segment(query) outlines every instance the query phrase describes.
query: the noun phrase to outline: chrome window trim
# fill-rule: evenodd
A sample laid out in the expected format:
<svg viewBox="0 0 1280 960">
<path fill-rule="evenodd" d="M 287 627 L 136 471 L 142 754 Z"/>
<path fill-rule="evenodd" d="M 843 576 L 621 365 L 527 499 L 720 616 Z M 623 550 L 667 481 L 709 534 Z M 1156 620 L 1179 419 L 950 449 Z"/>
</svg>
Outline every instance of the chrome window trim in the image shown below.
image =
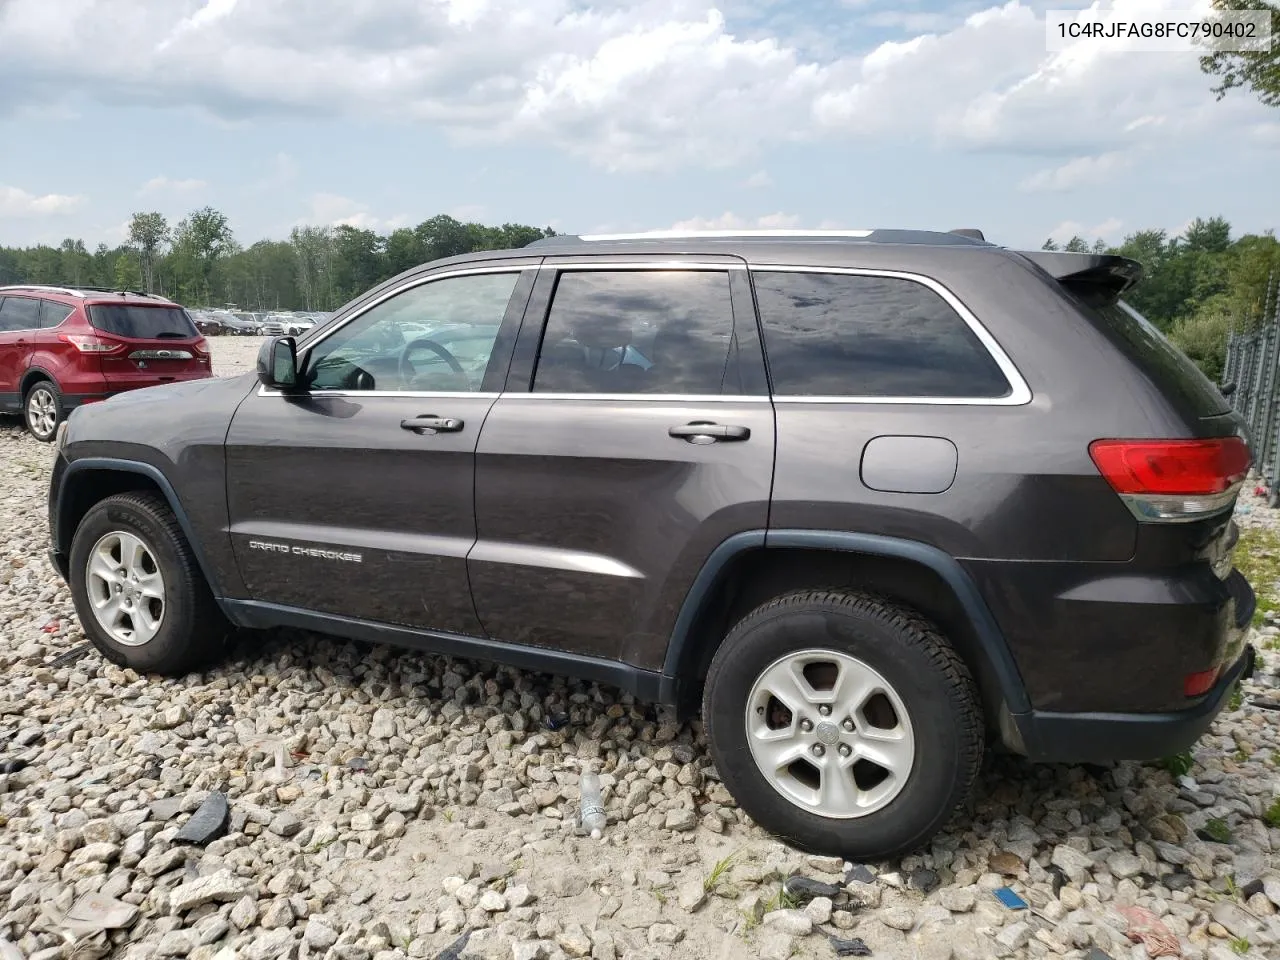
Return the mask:
<svg viewBox="0 0 1280 960">
<path fill-rule="evenodd" d="M 753 403 L 770 403 L 769 395 L 676 394 L 651 394 L 637 393 L 615 394 L 593 393 L 556 393 L 508 392 L 501 395 L 501 399 L 517 398 L 539 400 L 624 402 L 625 401 L 647 401 L 661 403 L 672 403 L 695 404 L 704 402 L 717 403 L 748 402 Z"/>
<path fill-rule="evenodd" d="M 300 347 L 298 354 L 298 370 L 304 367 L 304 358 L 308 358 L 317 345 L 379 305 L 404 292 L 435 281 L 462 276 L 506 273 L 519 274 L 531 269 L 537 269 L 539 264 L 525 264 L 517 267 L 503 261 L 484 266 L 452 269 L 413 278 L 405 283 L 392 289 L 356 310 L 333 327 Z M 454 392 L 344 391 L 340 392 L 319 391 L 309 395 L 334 396 L 369 396 L 373 395 L 431 397 L 482 396 L 480 393 Z M 282 391 L 270 390 L 264 386 L 259 388 L 258 396 L 283 396 Z"/>
<path fill-rule="evenodd" d="M 325 390 L 309 391 L 305 396 L 309 399 L 321 399 L 333 397 L 342 398 L 375 398 L 459 399 L 468 398 L 494 400 L 502 395 L 495 392 L 476 392 L 454 391 L 437 392 L 423 391 L 393 391 L 377 390 L 369 391 Z M 259 385 L 257 396 L 285 396 L 282 392 L 268 389 L 265 385 Z"/>
<path fill-rule="evenodd" d="M 865 276 L 907 280 L 919 283 L 938 294 L 961 318 L 979 340 L 1000 369 L 1010 387 L 1010 393 L 1003 397 L 853 396 L 813 396 L 773 393 L 773 401 L 781 403 L 932 405 L 1005 406 L 1025 405 L 1031 401 L 1033 393 L 1018 369 L 999 344 L 963 302 L 945 286 L 933 278 L 911 272 L 868 268 L 826 267 L 748 263 L 751 273 L 777 272 Z M 768 351 L 767 331 L 762 330 L 766 355 Z"/>
</svg>

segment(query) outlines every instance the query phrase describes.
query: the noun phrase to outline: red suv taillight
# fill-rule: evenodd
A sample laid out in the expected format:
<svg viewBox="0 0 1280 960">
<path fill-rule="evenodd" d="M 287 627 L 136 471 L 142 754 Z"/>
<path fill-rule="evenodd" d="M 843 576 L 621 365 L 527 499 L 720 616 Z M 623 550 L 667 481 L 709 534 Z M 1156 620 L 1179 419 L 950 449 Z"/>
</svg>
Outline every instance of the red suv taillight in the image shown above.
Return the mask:
<svg viewBox="0 0 1280 960">
<path fill-rule="evenodd" d="M 124 349 L 125 345 L 118 341 L 98 335 L 59 334 L 58 339 L 76 347 L 80 353 L 90 353 L 103 354 L 116 352 Z"/>
<path fill-rule="evenodd" d="M 1195 520 L 1227 508 L 1234 501 L 1251 463 L 1251 455 L 1245 442 L 1237 436 L 1219 438 L 1184 440 L 1097 440 L 1090 444 L 1089 453 L 1100 472 L 1139 520 L 1176 522 Z"/>
</svg>

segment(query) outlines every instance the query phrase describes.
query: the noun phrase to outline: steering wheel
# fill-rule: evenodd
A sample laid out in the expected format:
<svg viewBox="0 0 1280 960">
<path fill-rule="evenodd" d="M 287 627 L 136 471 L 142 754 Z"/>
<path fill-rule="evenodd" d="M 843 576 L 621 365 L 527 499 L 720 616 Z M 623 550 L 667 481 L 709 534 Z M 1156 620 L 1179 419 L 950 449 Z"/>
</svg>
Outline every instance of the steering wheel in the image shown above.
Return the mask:
<svg viewBox="0 0 1280 960">
<path fill-rule="evenodd" d="M 470 380 L 467 376 L 466 372 L 456 358 L 444 347 L 430 338 L 423 337 L 414 339 L 405 344 L 401 351 L 398 363 L 398 370 L 402 382 L 408 383 L 416 378 L 417 372 L 408 358 L 415 349 L 424 348 L 429 350 L 437 355 L 450 367 L 451 371 L 460 376 L 470 385 Z"/>
</svg>

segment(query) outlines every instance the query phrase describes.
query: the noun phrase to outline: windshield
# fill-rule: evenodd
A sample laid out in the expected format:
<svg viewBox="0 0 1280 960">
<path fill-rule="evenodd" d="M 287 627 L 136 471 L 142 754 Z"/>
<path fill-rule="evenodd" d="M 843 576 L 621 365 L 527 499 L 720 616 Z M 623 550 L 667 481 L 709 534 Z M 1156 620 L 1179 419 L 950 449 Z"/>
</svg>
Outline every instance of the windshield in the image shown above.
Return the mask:
<svg viewBox="0 0 1280 960">
<path fill-rule="evenodd" d="M 91 324 L 97 329 L 109 334 L 133 339 L 161 339 L 194 338 L 200 335 L 184 309 L 172 306 L 99 304 L 90 306 L 88 311 Z"/>
</svg>

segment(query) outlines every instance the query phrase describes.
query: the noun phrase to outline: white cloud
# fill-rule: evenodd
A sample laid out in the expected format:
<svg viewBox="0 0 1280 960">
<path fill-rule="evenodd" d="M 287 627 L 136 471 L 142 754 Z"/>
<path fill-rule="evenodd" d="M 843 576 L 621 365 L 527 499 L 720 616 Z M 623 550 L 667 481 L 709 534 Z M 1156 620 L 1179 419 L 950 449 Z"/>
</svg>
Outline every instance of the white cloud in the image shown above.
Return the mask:
<svg viewBox="0 0 1280 960">
<path fill-rule="evenodd" d="M 1067 220 L 1059 224 L 1049 231 L 1049 237 L 1055 241 L 1062 242 L 1069 241 L 1072 237 L 1079 236 L 1091 242 L 1096 239 L 1101 239 L 1109 243 L 1116 243 L 1123 239 L 1121 231 L 1124 225 L 1120 219 L 1111 217 L 1093 226 L 1087 226 L 1079 222 Z"/>
<path fill-rule="evenodd" d="M 743 186 L 750 188 L 763 188 L 772 186 L 774 181 L 767 171 L 763 170 L 758 170 L 752 174 L 743 181 Z"/>
<path fill-rule="evenodd" d="M 346 0 L 208 0 L 202 4 L 164 0 L 6 0 L 0 7 L 0 88 L 7 92 L 0 112 L 95 98 L 112 106 L 151 105 L 194 107 L 231 120 L 259 114 L 353 117 L 440 126 L 463 140 L 551 144 L 611 171 L 732 166 L 776 145 L 835 137 L 864 142 L 921 140 L 955 148 L 1047 154 L 1061 159 L 1107 154 L 1141 142 L 1177 143 L 1262 121 L 1264 108 L 1246 96 L 1215 102 L 1193 56 L 1110 53 L 1098 42 L 1081 42 L 1059 53 L 1047 53 L 1040 0 L 997 0 L 962 21 L 908 11 L 888 11 L 909 32 L 931 30 L 871 49 L 815 54 L 793 41 L 728 21 L 718 0 L 621 0 L 592 6 L 577 0 L 385 0 L 353 4 Z M 1114 0 L 1117 12 L 1152 8 L 1153 0 Z M 1207 0 L 1158 0 L 1157 8 L 1207 7 Z"/>
<path fill-rule="evenodd" d="M 165 176 L 157 176 L 144 183 L 138 192 L 138 196 L 169 195 L 177 194 L 187 195 L 201 191 L 208 186 L 206 181 L 198 179 L 172 179 Z"/>
<path fill-rule="evenodd" d="M 1120 152 L 1111 152 L 1095 156 L 1077 157 L 1059 166 L 1038 171 L 1021 182 L 1018 189 L 1028 192 L 1058 192 L 1101 183 L 1119 171 L 1131 165 L 1134 158 Z"/>
<path fill-rule="evenodd" d="M 295 222 L 297 226 L 346 226 L 381 232 L 390 231 L 409 224 L 409 217 L 402 213 L 383 219 L 373 214 L 367 205 L 337 194 L 322 192 L 314 194 L 310 199 L 309 213 Z"/>
<path fill-rule="evenodd" d="M 17 187 L 0 184 L 0 217 L 27 218 L 37 218 L 64 215 L 73 212 L 84 203 L 84 197 L 52 193 L 41 195 L 35 195 Z"/>
<path fill-rule="evenodd" d="M 718 216 L 712 217 L 696 217 L 679 221 L 671 225 L 671 230 L 699 231 L 706 230 L 791 229 L 799 226 L 800 220 L 798 216 L 779 212 L 752 218 L 726 211 Z"/>
</svg>

